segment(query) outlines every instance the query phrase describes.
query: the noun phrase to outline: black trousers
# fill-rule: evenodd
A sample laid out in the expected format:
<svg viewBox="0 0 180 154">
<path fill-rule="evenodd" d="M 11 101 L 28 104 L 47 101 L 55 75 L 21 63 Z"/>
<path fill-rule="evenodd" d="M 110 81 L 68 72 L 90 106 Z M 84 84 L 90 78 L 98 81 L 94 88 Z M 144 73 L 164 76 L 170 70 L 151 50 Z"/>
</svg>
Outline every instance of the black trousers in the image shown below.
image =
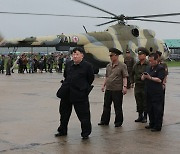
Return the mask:
<svg viewBox="0 0 180 154">
<path fill-rule="evenodd" d="M 82 137 L 87 136 L 91 134 L 92 126 L 91 127 L 90 112 L 89 101 L 79 102 L 77 102 L 73 103 L 68 100 L 64 100 L 66 99 L 60 101 L 59 114 L 60 112 L 60 128 L 59 126 L 58 131 L 65 133 L 67 133 L 68 125 L 69 120 L 72 112 L 72 107 L 74 106 L 75 111 L 79 120 L 80 120 L 81 124 L 81 128 L 82 130 L 81 135 Z"/>
<path fill-rule="evenodd" d="M 164 89 L 163 92 L 163 114 L 164 116 L 164 112 L 165 100 L 165 93 L 166 89 Z"/>
<path fill-rule="evenodd" d="M 156 129 L 161 129 L 163 120 L 163 106 L 164 94 L 156 95 L 147 94 L 147 104 L 149 119 L 150 123 L 149 124 L 150 126 Z"/>
<path fill-rule="evenodd" d="M 123 95 L 122 91 L 116 91 L 106 90 L 105 93 L 104 97 L 104 101 L 103 112 L 101 118 L 101 122 L 105 124 L 109 124 L 111 112 L 111 105 L 113 101 L 115 113 L 115 119 L 114 124 L 122 124 L 123 122 L 123 112 L 122 107 Z"/>
</svg>

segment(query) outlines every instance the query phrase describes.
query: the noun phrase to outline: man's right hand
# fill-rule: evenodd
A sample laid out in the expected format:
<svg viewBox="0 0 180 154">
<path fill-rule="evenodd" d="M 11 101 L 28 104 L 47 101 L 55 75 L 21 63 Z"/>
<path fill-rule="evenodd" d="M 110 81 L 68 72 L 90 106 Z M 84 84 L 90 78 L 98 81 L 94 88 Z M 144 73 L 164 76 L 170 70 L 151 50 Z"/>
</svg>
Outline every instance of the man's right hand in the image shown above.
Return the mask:
<svg viewBox="0 0 180 154">
<path fill-rule="evenodd" d="M 105 86 L 103 85 L 101 89 L 102 92 L 106 91 L 105 90 Z"/>
</svg>

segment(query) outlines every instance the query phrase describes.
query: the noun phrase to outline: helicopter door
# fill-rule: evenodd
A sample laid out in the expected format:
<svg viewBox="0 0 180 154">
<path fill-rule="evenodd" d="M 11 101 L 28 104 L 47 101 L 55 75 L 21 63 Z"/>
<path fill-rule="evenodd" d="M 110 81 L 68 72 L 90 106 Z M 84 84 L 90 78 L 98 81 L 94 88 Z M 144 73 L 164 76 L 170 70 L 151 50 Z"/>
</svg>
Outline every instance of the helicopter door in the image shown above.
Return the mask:
<svg viewBox="0 0 180 154">
<path fill-rule="evenodd" d="M 63 34 L 61 35 L 59 35 L 60 42 L 59 43 L 56 47 L 56 50 L 59 51 L 69 51 L 70 47 L 70 43 L 68 42 L 70 42 L 68 37 Z"/>
</svg>

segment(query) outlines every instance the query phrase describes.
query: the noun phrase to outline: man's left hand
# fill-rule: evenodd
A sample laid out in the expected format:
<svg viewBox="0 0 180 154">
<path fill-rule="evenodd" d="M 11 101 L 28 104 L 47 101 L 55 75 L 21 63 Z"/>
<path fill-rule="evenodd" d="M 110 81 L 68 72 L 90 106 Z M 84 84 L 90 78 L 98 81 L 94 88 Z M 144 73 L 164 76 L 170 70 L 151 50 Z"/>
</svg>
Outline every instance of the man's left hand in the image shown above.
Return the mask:
<svg viewBox="0 0 180 154">
<path fill-rule="evenodd" d="M 127 92 L 127 87 L 124 87 L 123 85 L 123 89 L 122 92 L 124 96 Z"/>
</svg>

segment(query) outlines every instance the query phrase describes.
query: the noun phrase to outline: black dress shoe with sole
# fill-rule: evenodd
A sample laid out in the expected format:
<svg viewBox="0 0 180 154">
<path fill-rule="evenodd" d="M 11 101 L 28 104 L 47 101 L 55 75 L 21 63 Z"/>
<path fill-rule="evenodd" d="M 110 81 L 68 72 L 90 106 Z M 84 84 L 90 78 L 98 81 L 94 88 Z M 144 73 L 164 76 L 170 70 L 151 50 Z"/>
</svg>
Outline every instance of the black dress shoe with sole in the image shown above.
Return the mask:
<svg viewBox="0 0 180 154">
<path fill-rule="evenodd" d="M 149 125 L 145 126 L 146 129 L 153 129 L 153 127 Z"/>
<path fill-rule="evenodd" d="M 142 122 L 143 118 L 139 117 L 139 118 L 134 121 L 136 122 Z"/>
<path fill-rule="evenodd" d="M 55 133 L 55 137 L 66 136 L 67 136 L 67 133 L 64 133 L 60 132 L 56 134 Z"/>
<path fill-rule="evenodd" d="M 82 139 L 85 140 L 89 139 L 89 136 L 83 136 Z"/>
<path fill-rule="evenodd" d="M 115 127 L 121 127 L 123 125 L 121 124 L 117 123 L 119 124 L 115 124 Z"/>
<path fill-rule="evenodd" d="M 143 123 L 147 123 L 147 119 L 145 118 L 142 119 L 144 120 L 140 121 Z"/>
<path fill-rule="evenodd" d="M 158 132 L 162 130 L 160 128 L 156 129 L 158 128 L 154 128 L 150 130 L 153 132 Z"/>
<path fill-rule="evenodd" d="M 99 123 L 97 124 L 99 125 L 109 125 L 109 124 L 101 122 Z"/>
</svg>

